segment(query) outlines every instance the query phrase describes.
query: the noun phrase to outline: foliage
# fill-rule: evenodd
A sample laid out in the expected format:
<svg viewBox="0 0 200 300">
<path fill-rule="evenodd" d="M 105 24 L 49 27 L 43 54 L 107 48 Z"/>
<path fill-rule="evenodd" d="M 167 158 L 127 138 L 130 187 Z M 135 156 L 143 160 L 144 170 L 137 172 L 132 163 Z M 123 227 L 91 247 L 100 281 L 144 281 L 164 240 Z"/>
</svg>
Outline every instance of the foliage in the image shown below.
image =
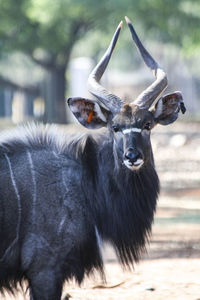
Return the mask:
<svg viewBox="0 0 200 300">
<path fill-rule="evenodd" d="M 94 6 L 94 1 L 90 0 L 61 0 L 57 1 L 49 0 L 19 0 L 14 2 L 11 0 L 0 0 L 0 51 L 19 50 L 30 56 L 38 63 L 42 64 L 44 67 L 49 68 L 56 66 L 58 67 L 67 64 L 70 52 L 73 45 L 76 40 L 84 36 L 85 32 L 90 29 L 94 23 L 97 27 L 101 17 L 109 13 L 109 8 L 106 8 L 105 1 L 96 1 Z"/>
<path fill-rule="evenodd" d="M 52 113 L 56 110 L 51 104 L 59 99 L 64 101 L 65 86 L 66 80 L 61 80 L 65 75 L 69 60 L 74 46 L 78 41 L 82 40 L 83 42 L 77 45 L 87 49 L 81 52 L 98 59 L 102 51 L 109 42 L 111 36 L 118 23 L 127 14 L 132 21 L 143 41 L 147 39 L 158 40 L 165 43 L 173 43 L 181 48 L 187 55 L 191 55 L 195 50 L 200 48 L 199 30 L 200 20 L 200 4 L 199 0 L 163 0 L 94 0 L 4 0 L 0 0 L 0 58 L 5 55 L 16 51 L 23 53 L 50 73 L 49 81 L 55 84 L 47 84 L 48 91 L 45 95 L 52 95 L 56 100 L 50 99 L 45 100 L 52 106 Z M 119 47 L 124 47 L 124 49 L 133 49 L 128 29 L 121 34 Z M 59 111 L 55 121 L 66 119 L 63 114 L 61 119 Z M 64 105 L 60 103 L 60 112 L 64 110 Z"/>
<path fill-rule="evenodd" d="M 148 35 L 155 39 L 166 42 L 173 42 L 185 48 L 199 45 L 200 5 L 198 0 L 189 1 L 185 0 L 170 0 L 166 1 L 158 0 L 127 0 L 123 1 L 119 0 L 103 0 L 101 1 L 93 0 L 17 0 L 0 0 L 0 52 L 7 51 L 19 50 L 29 55 L 38 62 L 43 62 L 44 66 L 48 67 L 53 63 L 57 65 L 62 65 L 66 63 L 68 59 L 68 55 L 77 39 L 83 38 L 88 30 L 93 30 L 100 29 L 105 32 L 112 31 L 123 17 L 126 13 L 131 18 L 138 27 L 143 26 L 143 30 L 148 31 Z"/>
</svg>

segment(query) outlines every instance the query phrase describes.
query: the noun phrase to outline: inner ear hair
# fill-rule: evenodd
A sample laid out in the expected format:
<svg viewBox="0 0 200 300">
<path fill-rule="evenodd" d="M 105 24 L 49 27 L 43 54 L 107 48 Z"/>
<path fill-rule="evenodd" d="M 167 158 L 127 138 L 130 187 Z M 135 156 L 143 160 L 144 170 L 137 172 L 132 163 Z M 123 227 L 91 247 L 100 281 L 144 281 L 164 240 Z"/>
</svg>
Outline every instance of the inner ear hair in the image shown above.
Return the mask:
<svg viewBox="0 0 200 300">
<path fill-rule="evenodd" d="M 150 108 L 150 111 L 154 114 L 154 118 L 156 119 L 159 118 L 160 115 L 162 115 L 163 109 L 163 102 L 161 97 L 154 106 Z"/>
<path fill-rule="evenodd" d="M 106 126 L 108 122 L 110 112 L 104 108 L 101 104 L 94 100 L 87 99 L 87 98 L 76 97 L 74 98 L 69 98 L 68 100 L 68 104 L 70 109 L 76 118 L 81 124 L 87 128 L 91 129 L 95 129 Z"/>
<path fill-rule="evenodd" d="M 178 113 L 181 111 L 184 115 L 186 109 L 184 105 L 183 98 L 181 92 L 175 92 L 164 96 L 159 99 L 155 105 L 150 111 L 153 113 L 155 121 L 163 125 L 167 125 L 174 122 L 178 117 Z"/>
</svg>

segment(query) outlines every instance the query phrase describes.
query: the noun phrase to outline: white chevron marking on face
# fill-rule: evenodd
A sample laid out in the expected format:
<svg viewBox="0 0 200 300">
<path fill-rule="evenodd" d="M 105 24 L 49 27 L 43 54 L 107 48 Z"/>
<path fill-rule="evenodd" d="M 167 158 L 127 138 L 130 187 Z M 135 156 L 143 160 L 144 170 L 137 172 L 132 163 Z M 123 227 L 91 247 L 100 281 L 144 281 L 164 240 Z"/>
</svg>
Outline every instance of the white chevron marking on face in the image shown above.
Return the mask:
<svg viewBox="0 0 200 300">
<path fill-rule="evenodd" d="M 128 128 L 130 129 L 126 129 L 122 130 L 123 134 L 127 134 L 131 132 L 138 132 L 139 133 L 143 130 L 140 128 Z"/>
</svg>

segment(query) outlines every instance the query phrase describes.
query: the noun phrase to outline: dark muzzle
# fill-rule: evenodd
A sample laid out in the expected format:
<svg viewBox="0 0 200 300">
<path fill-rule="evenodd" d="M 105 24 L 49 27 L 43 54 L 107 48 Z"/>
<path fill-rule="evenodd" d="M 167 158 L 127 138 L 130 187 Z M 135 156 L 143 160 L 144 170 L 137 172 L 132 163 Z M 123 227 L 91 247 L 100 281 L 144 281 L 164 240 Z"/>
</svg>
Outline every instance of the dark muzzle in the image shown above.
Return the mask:
<svg viewBox="0 0 200 300">
<path fill-rule="evenodd" d="M 124 156 L 124 159 L 129 161 L 129 163 L 131 163 L 133 165 L 137 165 L 137 161 L 139 165 L 142 159 L 143 160 L 142 156 L 140 152 L 133 148 L 129 148 L 126 152 Z"/>
</svg>

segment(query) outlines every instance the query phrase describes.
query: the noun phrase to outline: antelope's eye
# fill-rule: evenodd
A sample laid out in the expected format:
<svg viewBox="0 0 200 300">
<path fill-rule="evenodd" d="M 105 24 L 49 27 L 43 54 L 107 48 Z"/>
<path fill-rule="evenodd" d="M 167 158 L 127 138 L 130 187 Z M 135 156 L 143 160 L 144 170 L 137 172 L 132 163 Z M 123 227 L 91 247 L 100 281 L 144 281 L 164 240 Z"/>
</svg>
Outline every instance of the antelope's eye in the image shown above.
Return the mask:
<svg viewBox="0 0 200 300">
<path fill-rule="evenodd" d="M 114 132 L 118 132 L 120 130 L 119 127 L 120 126 L 115 125 L 111 128 L 113 128 Z"/>
<path fill-rule="evenodd" d="M 152 123 L 148 122 L 144 125 L 144 129 L 149 130 L 151 129 L 151 124 Z"/>
</svg>

